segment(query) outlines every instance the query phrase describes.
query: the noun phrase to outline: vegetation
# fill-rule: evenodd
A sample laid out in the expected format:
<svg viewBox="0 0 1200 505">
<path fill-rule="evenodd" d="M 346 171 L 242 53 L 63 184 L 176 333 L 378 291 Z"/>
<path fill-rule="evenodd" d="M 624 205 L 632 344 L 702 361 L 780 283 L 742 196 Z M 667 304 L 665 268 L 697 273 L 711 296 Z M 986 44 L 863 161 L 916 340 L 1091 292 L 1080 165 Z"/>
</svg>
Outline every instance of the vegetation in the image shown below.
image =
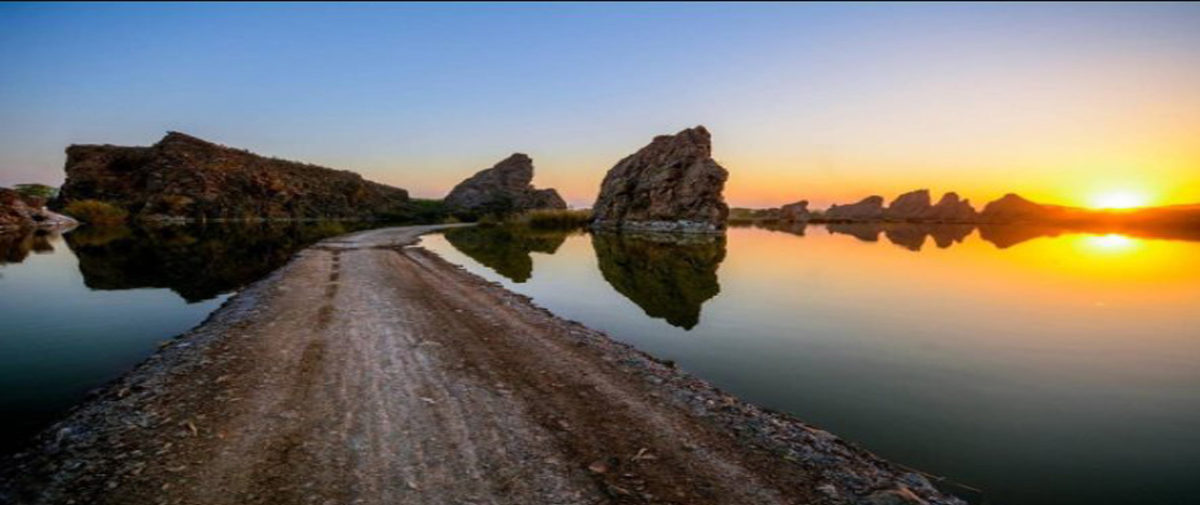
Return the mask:
<svg viewBox="0 0 1200 505">
<path fill-rule="evenodd" d="M 63 209 L 63 213 L 85 223 L 101 225 L 107 225 L 125 223 L 129 213 L 124 209 L 99 200 L 79 200 L 69 204 Z"/>
<path fill-rule="evenodd" d="M 46 201 L 50 200 L 56 197 L 58 193 L 58 188 L 46 185 L 34 183 L 29 183 L 25 184 L 16 184 L 13 189 L 24 197 L 31 198 L 37 198 Z"/>
<path fill-rule="evenodd" d="M 511 219 L 512 222 L 525 225 L 531 228 L 540 229 L 549 229 L 566 230 L 580 228 L 588 225 L 592 218 L 592 209 L 541 209 L 528 211 Z"/>
</svg>

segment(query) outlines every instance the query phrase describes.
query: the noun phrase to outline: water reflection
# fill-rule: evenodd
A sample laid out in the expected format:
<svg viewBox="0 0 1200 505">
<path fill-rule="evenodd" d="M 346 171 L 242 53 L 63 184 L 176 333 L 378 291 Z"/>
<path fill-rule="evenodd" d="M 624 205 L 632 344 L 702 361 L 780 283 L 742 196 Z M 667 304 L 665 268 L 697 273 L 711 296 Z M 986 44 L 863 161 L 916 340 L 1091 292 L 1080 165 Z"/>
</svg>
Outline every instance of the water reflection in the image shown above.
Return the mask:
<svg viewBox="0 0 1200 505">
<path fill-rule="evenodd" d="M 190 303 L 209 299 L 238 288 L 280 267 L 299 249 L 323 238 L 343 233 L 361 225 L 333 221 L 314 223 L 276 222 L 147 227 L 84 227 L 64 236 L 66 241 L 79 260 L 79 267 L 87 287 L 98 290 L 119 290 L 139 288 L 170 288 Z"/>
<path fill-rule="evenodd" d="M 663 319 L 675 326 L 690 330 L 698 324 L 702 305 L 720 292 L 717 270 L 726 253 L 726 240 L 724 236 L 683 236 L 592 233 L 592 243 L 603 278 L 618 292 L 639 306 L 648 316 Z"/>
<path fill-rule="evenodd" d="M 444 233 L 445 238 L 457 249 L 468 256 L 514 282 L 521 283 L 529 280 L 533 272 L 532 252 L 552 254 L 561 246 L 571 232 L 565 231 L 546 231 L 500 226 L 476 226 L 449 230 Z"/>
<path fill-rule="evenodd" d="M 1156 231 L 1100 230 L 1089 234 L 1075 229 L 1022 226 L 967 226 L 880 224 L 782 226 L 766 223 L 729 229 L 727 239 L 708 248 L 647 242 L 639 237 L 571 235 L 553 256 L 534 256 L 534 278 L 515 285 L 457 251 L 448 241 L 431 237 L 424 245 L 481 276 L 502 282 L 555 313 L 599 329 L 758 404 L 790 412 L 898 462 L 983 489 L 990 504 L 1191 503 L 1193 472 L 1200 462 L 1200 412 L 1200 338 L 1198 241 L 1143 239 Z"/>
<path fill-rule="evenodd" d="M 37 254 L 46 254 L 54 252 L 52 241 L 59 236 L 59 232 L 54 230 L 37 230 L 33 231 L 8 233 L 0 233 L 0 265 L 7 263 L 18 263 L 24 261 L 31 252 Z"/>
</svg>

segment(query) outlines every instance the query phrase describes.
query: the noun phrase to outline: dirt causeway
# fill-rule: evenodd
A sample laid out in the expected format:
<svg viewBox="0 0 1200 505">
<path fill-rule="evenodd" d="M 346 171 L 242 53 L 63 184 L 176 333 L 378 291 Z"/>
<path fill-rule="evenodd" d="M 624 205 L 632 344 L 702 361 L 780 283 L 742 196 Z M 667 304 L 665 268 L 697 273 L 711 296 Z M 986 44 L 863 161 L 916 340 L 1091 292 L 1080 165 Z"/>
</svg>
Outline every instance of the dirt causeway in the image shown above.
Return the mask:
<svg viewBox="0 0 1200 505">
<path fill-rule="evenodd" d="M 795 419 L 742 402 L 681 371 L 581 325 L 563 319 L 412 244 L 431 227 L 405 227 L 369 231 L 327 240 L 301 252 L 286 266 L 233 297 L 204 324 L 170 342 L 139 367 L 96 394 L 34 440 L 27 449 L 0 462 L 0 502 L 62 504 L 586 504 L 609 503 L 740 504 L 850 503 L 854 504 L 959 503 L 935 490 L 926 477 L 889 463 Z"/>
</svg>

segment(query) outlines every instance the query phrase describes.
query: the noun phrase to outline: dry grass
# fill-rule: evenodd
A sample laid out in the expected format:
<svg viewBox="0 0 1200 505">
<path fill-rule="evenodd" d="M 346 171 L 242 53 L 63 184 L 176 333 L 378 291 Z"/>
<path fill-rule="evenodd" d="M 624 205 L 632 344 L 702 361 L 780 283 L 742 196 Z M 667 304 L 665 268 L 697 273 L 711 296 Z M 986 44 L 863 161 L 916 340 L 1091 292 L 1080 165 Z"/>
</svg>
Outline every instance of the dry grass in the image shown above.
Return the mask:
<svg viewBox="0 0 1200 505">
<path fill-rule="evenodd" d="M 128 216 L 128 212 L 121 208 L 99 200 L 79 200 L 69 204 L 63 209 L 63 213 L 85 223 L 101 225 L 107 225 L 124 223 Z"/>
<path fill-rule="evenodd" d="M 589 224 L 592 218 L 592 209 L 564 209 L 560 210 L 544 209 L 528 211 L 518 216 L 513 220 L 517 223 L 526 225 L 532 228 L 545 229 L 573 229 L 583 227 Z"/>
</svg>

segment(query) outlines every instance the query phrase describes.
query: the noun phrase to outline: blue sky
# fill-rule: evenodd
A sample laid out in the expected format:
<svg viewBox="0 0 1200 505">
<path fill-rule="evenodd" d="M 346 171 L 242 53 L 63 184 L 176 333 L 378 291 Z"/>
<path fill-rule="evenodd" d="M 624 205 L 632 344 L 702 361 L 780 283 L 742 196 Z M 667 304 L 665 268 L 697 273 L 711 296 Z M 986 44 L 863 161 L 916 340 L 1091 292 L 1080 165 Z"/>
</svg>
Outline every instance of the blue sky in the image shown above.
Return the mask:
<svg viewBox="0 0 1200 505">
<path fill-rule="evenodd" d="M 988 197 L 1011 188 L 1071 201 L 1063 186 L 1097 169 L 1117 186 L 1145 176 L 1159 199 L 1200 199 L 1200 181 L 1182 174 L 1200 160 L 1200 151 L 1182 144 L 1184 132 L 1200 123 L 1200 4 L 816 4 L 479 4 L 41 5 L 3 4 L 0 15 L 0 184 L 62 181 L 63 148 L 70 143 L 151 144 L 169 129 L 266 154 L 353 170 L 424 196 L 441 197 L 455 182 L 517 150 L 534 156 L 538 185 L 559 187 L 573 204 L 587 205 L 610 165 L 660 134 L 703 123 L 713 131 L 716 157 L 732 172 L 728 196 L 733 204 L 773 205 L 803 197 L 832 201 L 860 194 L 930 186 Z M 1025 180 L 1057 169 L 1066 175 Z"/>
</svg>

